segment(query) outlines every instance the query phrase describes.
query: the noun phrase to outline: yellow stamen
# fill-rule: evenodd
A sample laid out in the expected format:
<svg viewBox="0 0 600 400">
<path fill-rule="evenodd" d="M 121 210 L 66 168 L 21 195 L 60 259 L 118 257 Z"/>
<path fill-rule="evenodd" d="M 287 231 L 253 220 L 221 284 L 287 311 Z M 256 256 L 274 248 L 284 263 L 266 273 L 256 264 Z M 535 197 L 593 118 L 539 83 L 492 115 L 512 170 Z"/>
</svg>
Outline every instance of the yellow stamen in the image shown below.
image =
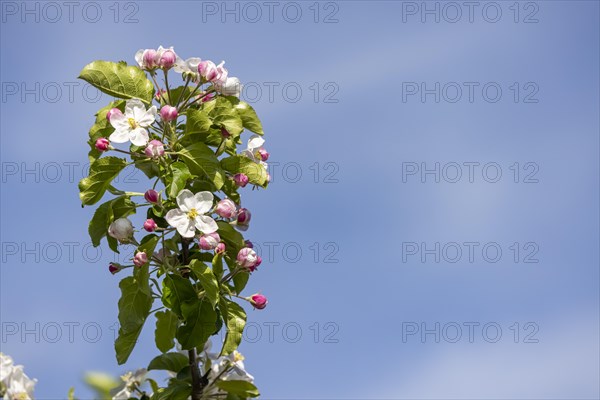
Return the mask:
<svg viewBox="0 0 600 400">
<path fill-rule="evenodd" d="M 195 219 L 198 215 L 197 209 L 193 208 L 188 212 L 188 217 L 191 219 Z"/>
<path fill-rule="evenodd" d="M 234 350 L 234 362 L 237 362 L 242 361 L 246 358 L 243 355 L 236 350 L 235 352 Z"/>
<path fill-rule="evenodd" d="M 131 128 L 131 129 L 135 129 L 137 127 L 137 123 L 136 122 L 133 118 L 128 118 L 128 122 Z"/>
</svg>

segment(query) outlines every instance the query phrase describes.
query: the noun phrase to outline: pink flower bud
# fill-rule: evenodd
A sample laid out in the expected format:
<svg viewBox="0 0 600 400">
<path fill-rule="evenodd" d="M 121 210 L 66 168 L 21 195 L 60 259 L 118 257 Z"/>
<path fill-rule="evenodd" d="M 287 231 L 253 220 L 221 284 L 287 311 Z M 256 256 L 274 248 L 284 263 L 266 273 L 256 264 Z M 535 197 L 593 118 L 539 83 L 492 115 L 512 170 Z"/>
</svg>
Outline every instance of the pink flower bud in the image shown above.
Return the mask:
<svg viewBox="0 0 600 400">
<path fill-rule="evenodd" d="M 240 225 L 248 225 L 250 222 L 251 218 L 251 214 L 249 210 L 245 208 L 240 208 L 238 212 L 237 219 L 237 224 Z"/>
<path fill-rule="evenodd" d="M 215 253 L 217 254 L 221 254 L 225 252 L 226 250 L 226 246 L 223 242 L 219 242 L 221 243 L 218 243 L 215 249 Z"/>
<path fill-rule="evenodd" d="M 236 206 L 234 202 L 230 199 L 224 199 L 220 201 L 219 201 L 216 207 L 215 212 L 220 216 L 224 218 L 231 218 L 235 216 L 236 214 Z"/>
<path fill-rule="evenodd" d="M 148 258 L 146 253 L 144 252 L 137 252 L 133 259 L 133 262 L 136 267 L 140 267 L 144 265 L 148 262 Z"/>
<path fill-rule="evenodd" d="M 100 138 L 96 140 L 95 147 L 98 151 L 103 152 L 108 150 L 110 146 L 110 143 L 108 139 L 104 138 Z"/>
<path fill-rule="evenodd" d="M 160 198 L 160 196 L 158 192 L 152 189 L 150 189 L 146 191 L 144 195 L 145 200 L 149 202 L 150 203 L 158 203 Z"/>
<path fill-rule="evenodd" d="M 245 246 L 251 248 L 253 248 L 254 247 L 253 243 L 249 240 L 245 240 Z"/>
<path fill-rule="evenodd" d="M 115 274 L 121 270 L 121 266 L 120 265 L 115 263 L 111 263 L 110 265 L 109 263 L 109 268 L 108 268 L 110 273 L 114 275 Z"/>
<path fill-rule="evenodd" d="M 163 155 L 164 155 L 164 147 L 163 143 L 158 140 L 151 140 L 148 145 L 144 151 L 146 155 L 147 156 L 153 158 L 159 157 Z"/>
<path fill-rule="evenodd" d="M 198 65 L 198 71 L 202 78 L 203 78 L 207 81 L 208 81 L 212 82 L 218 75 L 217 67 L 212 61 L 208 60 L 203 60 L 205 61 L 201 61 Z"/>
<path fill-rule="evenodd" d="M 156 50 L 152 49 L 148 49 L 144 51 L 142 58 L 142 68 L 147 69 L 152 69 L 156 68 L 156 58 L 157 54 Z"/>
<path fill-rule="evenodd" d="M 116 115 L 122 115 L 122 111 L 117 108 L 111 108 L 113 109 L 109 110 L 106 116 L 106 117 L 109 122 L 111 118 Z"/>
<path fill-rule="evenodd" d="M 237 173 L 239 174 L 234 175 L 233 179 L 235 183 L 238 187 L 245 187 L 248 183 L 249 181 L 248 176 L 242 173 Z"/>
<path fill-rule="evenodd" d="M 262 262 L 262 258 L 259 256 L 257 256 L 256 262 L 254 266 L 254 269 L 258 268 Z"/>
<path fill-rule="evenodd" d="M 171 121 L 176 120 L 176 119 L 178 115 L 177 108 L 173 107 L 174 106 L 165 105 L 160 109 L 160 113 L 161 117 L 164 121 Z"/>
<path fill-rule="evenodd" d="M 231 134 L 223 127 L 221 127 L 221 133 L 223 138 L 227 138 L 231 136 Z"/>
<path fill-rule="evenodd" d="M 158 60 L 158 64 L 160 68 L 166 69 L 170 69 L 175 63 L 177 59 L 177 57 L 174 51 L 170 49 L 167 49 L 160 55 L 160 59 Z"/>
<path fill-rule="evenodd" d="M 258 151 L 259 154 L 262 160 L 263 161 L 267 161 L 269 157 L 269 153 L 263 148 L 261 147 Z"/>
<path fill-rule="evenodd" d="M 219 234 L 216 232 L 208 234 L 202 235 L 199 238 L 199 247 L 204 250 L 212 250 L 216 248 L 220 241 L 221 240 Z"/>
<path fill-rule="evenodd" d="M 256 262 L 258 257 L 256 253 L 253 249 L 247 247 L 243 247 L 238 253 L 236 258 L 238 265 L 251 271 L 255 269 Z"/>
<path fill-rule="evenodd" d="M 267 298 L 263 295 L 257 293 L 257 294 L 252 295 L 250 298 L 250 302 L 253 306 L 254 308 L 259 309 L 263 309 L 267 306 L 268 302 Z"/>
<path fill-rule="evenodd" d="M 154 220 L 152 219 L 148 219 L 144 222 L 143 227 L 147 232 L 154 232 L 158 226 Z"/>
</svg>

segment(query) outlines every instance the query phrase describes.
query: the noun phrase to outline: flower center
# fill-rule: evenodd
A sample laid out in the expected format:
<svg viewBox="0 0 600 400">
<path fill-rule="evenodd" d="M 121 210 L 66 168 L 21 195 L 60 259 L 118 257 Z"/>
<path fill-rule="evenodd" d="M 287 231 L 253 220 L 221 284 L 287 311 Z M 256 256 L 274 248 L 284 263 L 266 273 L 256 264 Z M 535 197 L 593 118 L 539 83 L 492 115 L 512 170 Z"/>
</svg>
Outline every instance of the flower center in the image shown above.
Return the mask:
<svg viewBox="0 0 600 400">
<path fill-rule="evenodd" d="M 234 351 L 234 362 L 236 362 L 243 361 L 245 358 L 242 354 L 236 351 Z"/>
<path fill-rule="evenodd" d="M 188 212 L 188 217 L 191 219 L 195 219 L 198 215 L 197 209 L 193 208 Z"/>
<path fill-rule="evenodd" d="M 130 129 L 135 129 L 137 128 L 137 124 L 134 118 L 128 118 L 128 122 L 130 127 L 132 128 Z"/>
</svg>

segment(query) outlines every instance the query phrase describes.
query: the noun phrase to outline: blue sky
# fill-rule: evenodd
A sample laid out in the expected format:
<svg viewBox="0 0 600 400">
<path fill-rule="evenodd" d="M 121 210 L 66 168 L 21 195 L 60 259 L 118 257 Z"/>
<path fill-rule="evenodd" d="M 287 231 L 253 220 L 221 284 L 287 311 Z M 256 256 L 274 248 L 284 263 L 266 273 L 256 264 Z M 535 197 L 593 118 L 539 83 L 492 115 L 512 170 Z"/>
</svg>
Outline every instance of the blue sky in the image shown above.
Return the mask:
<svg viewBox="0 0 600 400">
<path fill-rule="evenodd" d="M 316 2 L 276 2 L 272 11 L 261 2 L 227 2 L 228 15 L 222 2 L 147 1 L 114 3 L 79 2 L 70 15 L 65 4 L 3 2 L 0 30 L 2 98 L 0 119 L 2 175 L 1 206 L 1 350 L 25 365 L 27 374 L 38 379 L 37 399 L 63 398 L 71 385 L 82 399 L 91 395 L 81 380 L 85 370 L 105 371 L 116 375 L 144 365 L 155 355 L 152 325 L 147 325 L 127 365 L 117 367 L 112 345 L 117 320 L 118 277 L 108 274 L 109 250 L 103 246 L 100 253 L 88 246 L 87 225 L 93 209 L 80 209 L 76 183 L 85 173 L 87 132 L 94 112 L 111 100 L 75 80 L 82 66 L 95 59 L 134 62 L 133 55 L 140 48 L 171 46 L 182 56 L 226 61 L 230 72 L 247 84 L 243 96 L 256 108 L 265 128 L 274 181 L 267 191 L 245 191 L 245 204 L 254 214 L 248 237 L 260 245 L 265 262 L 251 280 L 247 293 L 261 291 L 269 297 L 268 309 L 248 312 L 253 325 L 240 349 L 265 398 L 599 398 L 599 154 L 599 2 L 592 1 L 486 2 L 476 2 L 470 23 L 468 9 L 461 5 L 461 18 L 448 3 L 426 2 L 429 11 L 439 9 L 439 22 L 418 2 L 364 1 Z M 147 183 L 141 173 L 127 172 L 120 185 L 145 190 Z"/>
</svg>

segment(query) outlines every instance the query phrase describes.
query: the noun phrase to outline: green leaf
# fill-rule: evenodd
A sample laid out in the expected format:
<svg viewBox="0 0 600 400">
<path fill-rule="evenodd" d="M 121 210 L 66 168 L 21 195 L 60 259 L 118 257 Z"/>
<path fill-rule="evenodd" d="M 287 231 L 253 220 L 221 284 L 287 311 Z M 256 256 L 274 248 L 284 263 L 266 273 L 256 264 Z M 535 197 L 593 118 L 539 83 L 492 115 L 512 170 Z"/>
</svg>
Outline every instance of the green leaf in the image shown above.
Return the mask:
<svg viewBox="0 0 600 400">
<path fill-rule="evenodd" d="M 155 392 L 151 398 L 151 400 L 186 400 L 190 397 L 192 392 L 192 388 L 190 384 L 185 382 L 178 381 L 174 383 L 170 383 L 167 388 L 162 388 Z"/>
<path fill-rule="evenodd" d="M 85 374 L 84 379 L 85 383 L 93 389 L 96 393 L 98 399 L 111 399 L 110 391 L 115 388 L 119 387 L 120 383 L 113 377 L 105 373 L 97 372 L 89 372 Z"/>
<path fill-rule="evenodd" d="M 190 173 L 197 176 L 206 178 L 214 184 L 218 191 L 223 186 L 224 180 L 224 172 L 219 163 L 219 161 L 211 149 L 203 143 L 195 143 L 183 149 L 178 152 L 181 157 L 189 169 Z"/>
<path fill-rule="evenodd" d="M 144 282 L 138 282 L 132 276 L 122 279 L 119 285 L 122 294 L 118 303 L 119 309 L 119 313 L 118 318 L 120 323 L 120 327 L 118 337 L 115 343 L 115 347 L 118 363 L 122 364 L 126 362 L 134 347 L 145 322 L 149 314 L 152 303 L 148 281 Z"/>
<path fill-rule="evenodd" d="M 178 275 L 168 274 L 163 281 L 163 291 L 162 300 L 164 304 L 179 316 L 183 316 L 181 308 L 181 304 L 187 301 L 196 300 L 198 295 L 189 280 Z"/>
<path fill-rule="evenodd" d="M 227 392 L 244 398 L 251 397 L 258 397 L 260 394 L 257 388 L 251 382 L 238 380 L 220 380 L 215 383 L 219 388 Z"/>
<path fill-rule="evenodd" d="M 193 178 L 186 164 L 178 161 L 170 165 L 171 166 L 173 177 L 171 184 L 169 186 L 168 196 L 171 198 L 176 198 L 180 191 L 184 189 L 186 185 L 188 179 Z"/>
<path fill-rule="evenodd" d="M 228 355 L 238 348 L 239 344 L 241 343 L 243 330 L 245 326 L 247 317 L 243 308 L 238 304 L 223 297 L 219 304 L 219 308 L 223 316 L 227 328 L 227 332 L 223 346 L 221 351 L 221 355 Z"/>
<path fill-rule="evenodd" d="M 217 280 L 221 280 L 223 276 L 223 255 L 221 254 L 215 254 L 213 258 L 212 259 L 213 273 Z"/>
<path fill-rule="evenodd" d="M 107 61 L 94 61 L 84 67 L 79 76 L 79 78 L 84 80 L 105 93 L 118 98 L 127 99 L 137 98 L 148 104 L 152 102 L 154 94 L 154 86 L 152 82 L 147 79 L 145 72 L 138 67 L 134 66 L 129 66 L 123 62 L 116 63 Z"/>
<path fill-rule="evenodd" d="M 240 294 L 243 290 L 247 284 L 250 275 L 248 272 L 242 271 L 236 274 L 233 278 L 234 286 L 237 294 Z"/>
<path fill-rule="evenodd" d="M 165 353 L 175 345 L 174 340 L 179 321 L 177 315 L 169 310 L 156 312 L 156 317 L 155 342 L 157 347 L 161 352 Z"/>
<path fill-rule="evenodd" d="M 185 320 L 185 324 L 179 327 L 176 336 L 178 341 L 184 350 L 189 350 L 193 348 L 203 348 L 208 339 L 216 329 L 216 321 L 217 315 L 211 304 L 207 301 L 199 300 L 181 303 L 182 312 Z"/>
<path fill-rule="evenodd" d="M 207 107 L 207 109 L 210 117 L 213 118 L 213 124 L 223 127 L 233 136 L 238 136 L 243 130 L 243 122 L 237 111 L 233 108 L 233 104 L 226 98 L 222 96 L 218 96 L 217 98 L 209 103 L 214 103 Z"/>
<path fill-rule="evenodd" d="M 245 247 L 245 242 L 243 236 L 239 232 L 234 229 L 232 225 L 226 222 L 222 221 L 217 221 L 218 229 L 218 233 L 220 237 L 226 246 L 226 252 L 229 257 L 235 260 L 240 249 Z"/>
<path fill-rule="evenodd" d="M 236 155 L 225 158 L 221 160 L 221 167 L 232 174 L 243 173 L 248 176 L 250 182 L 253 184 L 266 187 L 267 183 L 267 177 L 268 177 L 266 169 L 260 164 L 256 163 L 249 158 L 244 156 Z"/>
<path fill-rule="evenodd" d="M 173 352 L 157 356 L 150 362 L 147 369 L 150 370 L 164 370 L 171 371 L 176 373 L 178 372 L 189 364 L 188 356 L 187 357 L 181 353 Z"/>
<path fill-rule="evenodd" d="M 190 269 L 194 272 L 205 292 L 205 297 L 209 300 L 213 307 L 215 307 L 218 301 L 219 297 L 219 284 L 216 279 L 211 268 L 206 265 L 198 260 L 193 260 L 189 265 Z"/>
<path fill-rule="evenodd" d="M 93 246 L 95 247 L 99 246 L 102 238 L 106 236 L 110 224 L 116 219 L 128 216 L 136 212 L 135 203 L 125 196 L 122 196 L 115 199 L 110 200 L 98 206 L 89 224 L 88 230 Z"/>
<path fill-rule="evenodd" d="M 210 131 L 210 129 L 212 122 L 210 118 L 204 111 L 191 109 L 187 113 L 186 125 L 185 130 L 185 135 L 196 135 L 200 140 L 204 141 L 204 140 Z"/>
<path fill-rule="evenodd" d="M 111 183 L 112 181 L 127 164 L 127 160 L 116 157 L 105 157 L 95 161 L 90 167 L 89 177 L 84 178 L 79 182 L 80 198 L 84 205 L 90 205 L 94 204 L 100 200 Z"/>
<path fill-rule="evenodd" d="M 245 128 L 257 134 L 262 135 L 264 134 L 263 130 L 262 125 L 254 109 L 246 102 L 242 101 L 235 97 L 228 97 L 229 101 L 233 104 L 235 110 L 240 117 Z"/>
</svg>

